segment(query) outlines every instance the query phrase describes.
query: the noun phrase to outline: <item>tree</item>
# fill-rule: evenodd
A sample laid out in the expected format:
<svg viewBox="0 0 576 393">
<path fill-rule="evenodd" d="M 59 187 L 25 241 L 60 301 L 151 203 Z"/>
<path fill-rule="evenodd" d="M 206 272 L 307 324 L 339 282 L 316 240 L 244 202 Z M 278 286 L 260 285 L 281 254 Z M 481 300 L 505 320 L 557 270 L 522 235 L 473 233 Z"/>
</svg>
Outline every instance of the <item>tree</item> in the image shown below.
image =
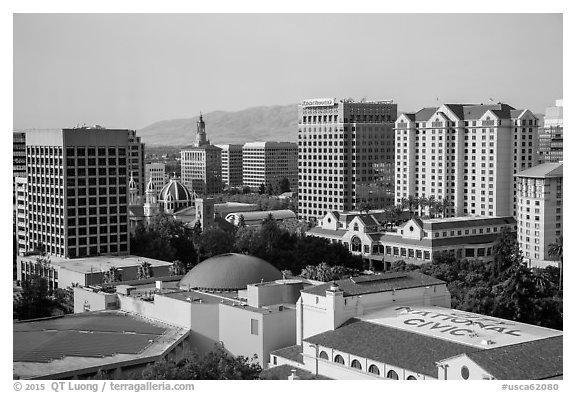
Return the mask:
<svg viewBox="0 0 576 393">
<path fill-rule="evenodd" d="M 33 319 L 51 316 L 54 309 L 55 304 L 49 296 L 47 279 L 38 275 L 33 275 L 32 277 L 22 282 L 22 291 L 14 303 L 14 317 L 21 320 Z"/>
<path fill-rule="evenodd" d="M 233 252 L 234 250 L 234 243 L 235 239 L 233 233 L 222 229 L 220 226 L 215 225 L 205 228 L 201 235 L 198 244 L 198 255 L 199 261 L 218 255 Z"/>
<path fill-rule="evenodd" d="M 432 216 L 432 212 L 437 201 L 434 195 L 430 195 L 428 198 L 427 203 L 427 205 L 429 209 L 429 215 Z"/>
<path fill-rule="evenodd" d="M 453 203 L 447 198 L 445 197 L 440 203 L 440 205 L 439 205 L 442 212 L 443 217 L 446 218 L 448 210 L 452 208 L 453 207 Z"/>
<path fill-rule="evenodd" d="M 149 380 L 257 380 L 262 369 L 258 363 L 256 355 L 251 359 L 241 356 L 234 357 L 227 353 L 222 344 L 216 344 L 213 350 L 207 354 L 199 354 L 198 352 L 188 351 L 179 362 L 161 360 L 145 368 L 139 378 Z"/>
<path fill-rule="evenodd" d="M 365 201 L 359 202 L 358 209 L 361 213 L 364 212 L 367 214 L 368 214 L 372 207 L 370 203 Z"/>
<path fill-rule="evenodd" d="M 175 260 L 170 267 L 170 276 L 184 275 L 187 271 L 186 266 L 183 262 L 179 260 Z"/>
<path fill-rule="evenodd" d="M 238 227 L 245 227 L 246 225 L 245 218 L 243 214 L 240 214 L 238 221 Z"/>
<path fill-rule="evenodd" d="M 110 284 L 116 282 L 122 281 L 122 279 L 120 271 L 115 267 L 110 267 L 110 269 L 103 274 L 103 283 L 108 284 Z"/>
<path fill-rule="evenodd" d="M 274 190 L 271 183 L 267 183 L 265 189 L 265 193 L 270 196 L 273 195 L 274 195 Z"/>
<path fill-rule="evenodd" d="M 138 280 L 142 280 L 151 278 L 152 276 L 151 264 L 148 262 L 144 260 L 145 261 L 141 261 L 139 267 L 138 265 L 137 278 Z"/>
<path fill-rule="evenodd" d="M 561 234 L 556 240 L 556 242 L 548 245 L 548 255 L 553 258 L 553 260 L 557 261 L 560 270 L 559 285 L 559 289 L 562 290 L 563 272 L 563 237 Z"/>
<path fill-rule="evenodd" d="M 501 232 L 495 245 L 493 250 L 494 260 L 491 265 L 492 269 L 492 281 L 495 283 L 501 282 L 508 278 L 509 271 L 517 265 L 522 264 L 523 257 L 519 247 L 516 235 L 506 226 Z"/>
<path fill-rule="evenodd" d="M 414 195 L 409 195 L 407 199 L 407 204 L 409 209 L 410 217 L 412 217 L 413 213 L 413 208 L 417 206 L 418 204 L 418 199 L 413 196 Z"/>
<path fill-rule="evenodd" d="M 265 194 L 266 192 L 266 185 L 263 183 L 261 183 L 259 187 L 259 189 L 258 193 L 261 195 Z"/>
<path fill-rule="evenodd" d="M 251 192 L 251 188 L 247 186 L 243 186 L 245 187 L 242 187 L 242 194 L 250 194 Z"/>
<path fill-rule="evenodd" d="M 347 268 L 341 265 L 335 266 L 329 266 L 326 262 L 322 262 L 316 266 L 310 265 L 306 266 L 306 268 L 302 270 L 300 276 L 308 279 L 326 282 L 330 281 L 337 280 L 344 278 L 350 275 Z"/>
<path fill-rule="evenodd" d="M 279 181 L 279 192 L 280 194 L 291 191 L 290 185 L 290 181 L 285 177 Z"/>
<path fill-rule="evenodd" d="M 420 216 L 424 215 L 422 214 L 424 210 L 428 205 L 428 198 L 425 196 L 423 195 L 418 198 L 419 213 L 419 217 Z"/>
</svg>

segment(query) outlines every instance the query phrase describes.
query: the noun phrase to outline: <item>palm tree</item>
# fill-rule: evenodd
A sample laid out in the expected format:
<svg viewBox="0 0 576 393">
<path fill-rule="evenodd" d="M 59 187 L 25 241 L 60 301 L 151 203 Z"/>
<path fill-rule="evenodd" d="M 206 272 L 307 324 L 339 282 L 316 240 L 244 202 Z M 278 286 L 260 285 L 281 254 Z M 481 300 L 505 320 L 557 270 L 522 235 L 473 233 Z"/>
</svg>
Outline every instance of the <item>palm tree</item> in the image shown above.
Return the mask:
<svg viewBox="0 0 576 393">
<path fill-rule="evenodd" d="M 399 207 L 400 205 L 402 209 L 406 209 L 404 208 L 408 207 L 408 199 L 406 197 L 402 197 L 400 202 Z"/>
<path fill-rule="evenodd" d="M 434 195 L 432 195 L 428 197 L 428 203 L 427 203 L 429 210 L 429 215 L 432 216 L 432 211 L 434 207 L 435 202 L 436 204 L 436 199 Z"/>
<path fill-rule="evenodd" d="M 550 243 L 548 246 L 548 256 L 552 257 L 558 263 L 560 271 L 559 285 L 559 289 L 562 290 L 563 272 L 563 235 L 561 235 L 557 238 L 555 243 Z"/>
<path fill-rule="evenodd" d="M 122 281 L 120 270 L 115 267 L 111 267 L 108 271 L 104 272 L 103 278 L 103 282 L 106 284 L 110 284 L 116 282 Z"/>
<path fill-rule="evenodd" d="M 452 209 L 453 203 L 446 197 L 442 199 L 442 201 L 440 202 L 442 213 L 444 218 L 446 218 L 447 214 L 447 212 L 451 207 Z"/>
<path fill-rule="evenodd" d="M 152 272 L 150 263 L 146 261 L 142 261 L 138 267 L 137 275 L 137 279 L 140 280 L 147 279 L 151 277 L 152 277 Z"/>
<path fill-rule="evenodd" d="M 170 268 L 170 276 L 182 275 L 186 274 L 186 268 L 185 264 L 181 261 L 179 260 L 175 260 Z"/>
<path fill-rule="evenodd" d="M 413 208 L 417 206 L 418 202 L 417 198 L 412 195 L 409 195 L 407 199 L 407 203 L 409 208 L 410 215 L 412 218 Z"/>
<path fill-rule="evenodd" d="M 418 198 L 419 214 L 421 217 L 422 215 L 422 213 L 426 206 L 428 206 L 428 198 L 425 196 L 423 195 Z"/>
</svg>

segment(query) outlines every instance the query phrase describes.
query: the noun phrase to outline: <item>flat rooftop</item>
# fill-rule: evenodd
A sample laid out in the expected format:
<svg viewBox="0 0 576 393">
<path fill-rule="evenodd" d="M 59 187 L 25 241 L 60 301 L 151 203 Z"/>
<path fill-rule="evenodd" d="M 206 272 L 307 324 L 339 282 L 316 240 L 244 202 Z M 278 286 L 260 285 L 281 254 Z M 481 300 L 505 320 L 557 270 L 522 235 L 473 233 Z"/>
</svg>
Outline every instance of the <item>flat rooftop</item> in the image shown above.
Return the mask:
<svg viewBox="0 0 576 393">
<path fill-rule="evenodd" d="M 163 261 L 149 258 L 130 255 L 124 256 L 104 255 L 102 256 L 98 256 L 82 258 L 68 259 L 60 257 L 50 256 L 50 260 L 51 264 L 72 271 L 80 273 L 91 273 L 109 270 L 111 268 L 121 268 L 137 266 L 146 260 L 152 267 L 171 266 L 172 262 Z"/>
<path fill-rule="evenodd" d="M 162 355 L 188 334 L 188 330 L 163 323 L 142 318 L 136 315 L 119 311 L 99 311 L 65 316 L 59 318 L 13 323 L 13 375 L 23 378 L 63 378 L 77 374 L 80 369 L 86 372 L 95 372 L 100 368 L 116 363 L 125 362 L 132 364 L 146 363 Z"/>
</svg>

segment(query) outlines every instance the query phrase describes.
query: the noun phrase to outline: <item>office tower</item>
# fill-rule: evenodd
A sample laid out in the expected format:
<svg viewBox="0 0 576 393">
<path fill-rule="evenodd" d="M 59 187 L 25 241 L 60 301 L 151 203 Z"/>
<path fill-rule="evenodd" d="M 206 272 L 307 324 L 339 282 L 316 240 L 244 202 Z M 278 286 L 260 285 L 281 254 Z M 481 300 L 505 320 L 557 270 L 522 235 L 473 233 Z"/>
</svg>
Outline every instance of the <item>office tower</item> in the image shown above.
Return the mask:
<svg viewBox="0 0 576 393">
<path fill-rule="evenodd" d="M 292 189 L 296 189 L 298 169 L 298 147 L 296 143 L 284 142 L 251 142 L 245 144 L 242 149 L 243 185 L 257 190 L 263 183 L 266 188 L 269 185 L 276 188 L 283 178 L 287 178 Z"/>
<path fill-rule="evenodd" d="M 394 204 L 394 124 L 397 114 L 397 105 L 390 101 L 362 101 L 326 99 L 303 100 L 298 109 L 298 169 L 299 173 L 298 188 L 298 207 L 299 217 L 306 220 L 322 218 L 329 211 L 347 211 L 367 206 L 374 209 L 388 206 Z"/>
<path fill-rule="evenodd" d="M 222 174 L 221 149 L 210 144 L 206 137 L 205 124 L 201 114 L 197 124 L 197 129 L 193 145 L 185 148 L 181 151 L 181 178 L 182 182 L 190 191 L 201 195 L 218 193 L 222 191 Z"/>
<path fill-rule="evenodd" d="M 214 146 L 221 148 L 222 172 L 222 181 L 229 187 L 237 187 L 242 186 L 243 180 L 243 166 L 242 162 L 243 150 L 243 145 L 231 144 L 219 144 Z"/>
<path fill-rule="evenodd" d="M 424 108 L 415 113 L 406 113 L 399 116 L 395 123 L 396 141 L 396 204 L 411 195 L 415 197 L 435 197 L 437 202 L 447 198 L 452 204 L 452 208 L 447 211 L 448 216 L 476 215 L 489 216 L 515 216 L 515 183 L 512 176 L 517 172 L 529 168 L 537 161 L 537 135 L 538 119 L 528 109 L 517 110 L 509 105 L 500 103 L 491 105 L 446 104 L 436 108 Z"/>
<path fill-rule="evenodd" d="M 141 138 L 137 136 L 135 130 L 127 130 L 129 136 L 128 174 L 133 176 L 138 188 L 139 195 L 144 195 L 145 179 L 145 144 L 141 142 Z"/>
<path fill-rule="evenodd" d="M 149 163 L 145 164 L 145 182 L 147 187 L 151 179 L 153 189 L 158 193 L 162 189 L 164 185 L 167 181 L 166 171 L 166 167 L 165 163 L 161 163 Z"/>
<path fill-rule="evenodd" d="M 71 258 L 109 254 L 124 255 L 129 253 L 127 199 L 129 130 L 106 129 L 97 126 L 70 129 L 43 131 L 38 130 L 28 131 L 26 137 L 26 163 L 27 167 L 26 194 L 24 199 L 18 199 L 18 209 L 25 212 L 27 223 L 23 237 L 24 243 L 19 249 L 20 253 L 41 249 L 50 255 Z"/>
<path fill-rule="evenodd" d="M 26 134 L 23 132 L 13 132 L 13 186 L 14 198 L 16 191 L 16 177 L 26 177 Z"/>
<path fill-rule="evenodd" d="M 556 100 L 556 106 L 546 108 L 544 123 L 545 124 L 538 129 L 539 137 L 539 144 L 538 149 L 539 159 L 539 163 L 558 162 L 563 160 L 563 100 Z"/>
<path fill-rule="evenodd" d="M 563 234 L 563 214 L 562 210 L 563 190 L 563 163 L 559 162 L 541 164 L 515 174 L 518 194 L 518 230 L 517 235 L 520 248 L 524 255 L 529 267 L 542 267 L 557 263 L 548 256 L 548 245 L 555 242 L 558 237 Z"/>
</svg>

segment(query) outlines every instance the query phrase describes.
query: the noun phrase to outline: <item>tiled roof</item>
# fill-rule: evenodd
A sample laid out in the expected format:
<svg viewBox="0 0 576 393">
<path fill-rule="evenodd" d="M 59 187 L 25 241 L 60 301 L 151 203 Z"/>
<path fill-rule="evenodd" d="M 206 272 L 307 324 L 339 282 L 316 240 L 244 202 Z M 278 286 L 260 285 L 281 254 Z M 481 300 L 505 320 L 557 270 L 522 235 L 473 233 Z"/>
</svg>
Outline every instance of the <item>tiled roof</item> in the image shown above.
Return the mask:
<svg viewBox="0 0 576 393">
<path fill-rule="evenodd" d="M 265 380 L 287 380 L 291 374 L 294 369 L 297 377 L 301 380 L 329 380 L 330 378 L 325 377 L 321 375 L 316 375 L 306 370 L 290 365 L 281 365 L 279 366 L 273 367 L 263 370 L 260 375 L 260 379 Z"/>
<path fill-rule="evenodd" d="M 317 227 L 314 227 L 307 231 L 307 233 L 312 234 L 324 235 L 336 237 L 340 237 L 344 236 L 347 232 L 347 230 L 343 229 L 339 229 L 335 230 Z"/>
<path fill-rule="evenodd" d="M 358 218 L 367 226 L 374 226 L 379 224 L 377 220 L 371 215 L 367 214 L 362 214 L 364 215 L 358 215 Z"/>
<path fill-rule="evenodd" d="M 534 166 L 514 175 L 517 177 L 563 177 L 563 163 L 546 163 Z"/>
<path fill-rule="evenodd" d="M 440 284 L 444 284 L 444 281 L 432 277 L 418 272 L 408 272 L 399 276 L 393 273 L 387 273 L 365 277 L 371 277 L 362 283 L 354 282 L 357 277 L 338 280 L 336 282 L 339 287 L 343 292 L 345 297 L 365 294 L 420 287 Z M 326 291 L 333 285 L 332 282 L 312 287 L 300 291 L 303 293 L 325 296 Z"/>
<path fill-rule="evenodd" d="M 477 348 L 390 327 L 371 323 L 352 318 L 334 331 L 329 331 L 304 339 L 307 342 L 338 350 L 347 353 L 402 368 L 436 378 L 437 374 L 436 362 L 468 352 L 477 351 Z"/>
<path fill-rule="evenodd" d="M 276 355 L 283 358 L 297 362 L 303 364 L 302 348 L 301 344 L 292 346 L 276 350 L 271 352 L 272 355 Z"/>
<path fill-rule="evenodd" d="M 538 380 L 551 378 L 559 376 L 563 374 L 563 336 L 557 336 L 529 342 L 480 351 L 469 353 L 467 356 L 497 379 L 502 380 Z"/>
</svg>

